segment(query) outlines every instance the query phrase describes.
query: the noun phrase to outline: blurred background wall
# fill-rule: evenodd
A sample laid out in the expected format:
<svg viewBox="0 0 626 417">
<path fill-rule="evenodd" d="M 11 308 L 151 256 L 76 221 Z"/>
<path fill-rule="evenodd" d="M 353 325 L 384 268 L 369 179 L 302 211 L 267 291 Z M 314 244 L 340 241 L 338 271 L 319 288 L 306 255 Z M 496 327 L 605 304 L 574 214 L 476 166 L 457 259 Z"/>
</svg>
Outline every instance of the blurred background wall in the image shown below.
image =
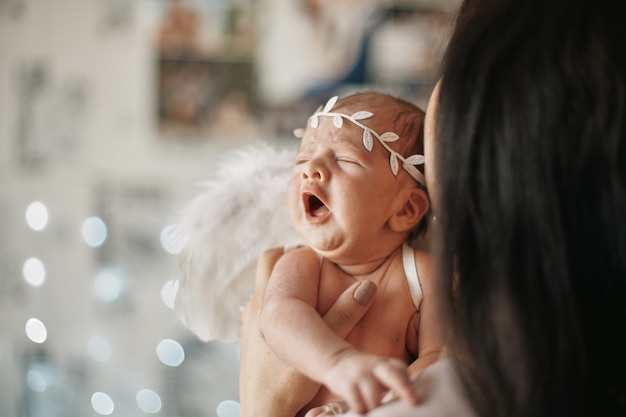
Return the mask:
<svg viewBox="0 0 626 417">
<path fill-rule="evenodd" d="M 178 249 L 166 236 L 181 207 L 195 195 L 198 183 L 210 177 L 220 156 L 232 149 L 262 140 L 278 147 L 296 147 L 292 129 L 303 126 L 309 114 L 332 95 L 375 87 L 402 96 L 426 107 L 457 0 L 0 0 L 0 417 L 144 416 L 152 414 L 173 417 L 236 416 L 239 345 L 202 342 L 183 326 L 172 310 L 171 273 Z"/>
</svg>

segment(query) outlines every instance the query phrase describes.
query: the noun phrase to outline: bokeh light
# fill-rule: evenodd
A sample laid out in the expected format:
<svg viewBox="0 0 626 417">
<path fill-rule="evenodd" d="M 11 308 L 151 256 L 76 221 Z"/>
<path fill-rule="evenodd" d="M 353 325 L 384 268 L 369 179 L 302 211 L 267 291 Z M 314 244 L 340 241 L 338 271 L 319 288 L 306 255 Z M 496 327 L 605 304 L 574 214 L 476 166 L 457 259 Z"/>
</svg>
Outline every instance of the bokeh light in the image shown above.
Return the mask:
<svg viewBox="0 0 626 417">
<path fill-rule="evenodd" d="M 163 228 L 160 234 L 160 240 L 162 248 L 167 252 L 171 254 L 179 254 L 182 250 L 184 244 L 183 240 L 174 236 L 173 231 L 175 225 L 171 224 Z"/>
<path fill-rule="evenodd" d="M 105 393 L 101 392 L 95 392 L 91 398 L 91 404 L 94 411 L 99 414 L 104 415 L 109 415 L 113 413 L 115 407 L 113 401 L 111 397 Z"/>
<path fill-rule="evenodd" d="M 169 280 L 162 286 L 161 291 L 161 297 L 164 304 L 171 309 L 174 309 L 174 304 L 179 285 L 179 280 Z"/>
<path fill-rule="evenodd" d="M 48 211 L 45 205 L 38 201 L 30 203 L 25 212 L 25 217 L 27 225 L 32 229 L 36 231 L 40 231 L 44 229 L 47 225 L 49 216 Z"/>
<path fill-rule="evenodd" d="M 163 339 L 157 346 L 157 355 L 160 361 L 164 364 L 168 366 L 175 367 L 179 366 L 184 360 L 185 354 L 184 350 L 180 343 L 174 340 L 170 339 Z"/>
<path fill-rule="evenodd" d="M 32 341 L 39 344 L 44 343 L 47 339 L 47 330 L 44 324 L 39 319 L 35 318 L 31 318 L 26 321 L 25 329 L 27 337 Z"/>
<path fill-rule="evenodd" d="M 43 263 L 37 258 L 31 257 L 24 262 L 22 270 L 23 276 L 26 282 L 31 285 L 36 287 L 41 285 L 45 281 L 46 273 L 45 267 Z"/>
<path fill-rule="evenodd" d="M 32 391 L 37 392 L 43 392 L 49 387 L 48 375 L 40 369 L 29 369 L 27 373 L 26 381 L 28 386 Z"/>
<path fill-rule="evenodd" d="M 231 400 L 227 400 L 221 402 L 217 407 L 217 413 L 218 417 L 239 417 L 240 405 L 238 402 Z"/>
<path fill-rule="evenodd" d="M 97 297 L 103 301 L 111 303 L 116 301 L 121 298 L 121 297 L 125 291 L 125 278 L 119 270 L 111 268 L 107 268 L 100 271 L 97 275 L 94 281 L 94 290 Z"/>
<path fill-rule="evenodd" d="M 143 412 L 151 414 L 158 413 L 161 409 L 162 404 L 160 396 L 152 390 L 148 389 L 142 389 L 137 393 L 136 397 L 136 401 L 138 406 Z"/>
<path fill-rule="evenodd" d="M 87 351 L 91 358 L 99 362 L 104 362 L 110 359 L 112 350 L 110 342 L 104 336 L 95 335 L 90 337 L 87 343 Z"/>
<path fill-rule="evenodd" d="M 102 245 L 105 241 L 107 236 L 107 227 L 105 223 L 101 218 L 97 217 L 88 217 L 83 223 L 81 231 L 82 232 L 82 236 L 86 244 L 92 247 L 98 247 Z"/>
</svg>

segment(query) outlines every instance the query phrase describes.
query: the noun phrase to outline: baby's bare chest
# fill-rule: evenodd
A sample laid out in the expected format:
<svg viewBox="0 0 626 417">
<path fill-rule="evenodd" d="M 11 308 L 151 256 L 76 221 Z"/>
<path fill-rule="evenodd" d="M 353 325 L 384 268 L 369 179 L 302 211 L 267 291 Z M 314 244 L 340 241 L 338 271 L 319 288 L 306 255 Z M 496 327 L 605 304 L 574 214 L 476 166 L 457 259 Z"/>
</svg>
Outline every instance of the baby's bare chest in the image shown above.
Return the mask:
<svg viewBox="0 0 626 417">
<path fill-rule="evenodd" d="M 365 315 L 355 326 L 346 339 L 358 349 L 369 353 L 409 360 L 417 352 L 407 352 L 407 336 L 411 333 L 416 331 L 411 321 L 412 317 L 417 313 L 411 298 L 403 271 L 391 272 L 394 276 L 388 276 L 379 283 L 373 302 Z M 323 315 L 345 289 L 354 283 L 355 279 L 346 275 L 330 272 L 320 277 L 320 284 L 318 296 L 318 312 Z"/>
</svg>

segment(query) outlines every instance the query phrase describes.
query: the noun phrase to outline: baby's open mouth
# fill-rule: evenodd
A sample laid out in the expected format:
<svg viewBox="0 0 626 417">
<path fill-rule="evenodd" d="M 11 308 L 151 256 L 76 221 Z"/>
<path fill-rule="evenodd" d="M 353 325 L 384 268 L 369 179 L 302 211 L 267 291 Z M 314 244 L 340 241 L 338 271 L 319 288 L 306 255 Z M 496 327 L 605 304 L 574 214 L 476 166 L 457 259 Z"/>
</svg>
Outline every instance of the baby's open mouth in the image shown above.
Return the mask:
<svg viewBox="0 0 626 417">
<path fill-rule="evenodd" d="M 330 211 L 325 205 L 319 198 L 312 194 L 306 194 L 304 197 L 305 206 L 307 214 L 311 217 L 318 219 L 325 217 Z"/>
</svg>

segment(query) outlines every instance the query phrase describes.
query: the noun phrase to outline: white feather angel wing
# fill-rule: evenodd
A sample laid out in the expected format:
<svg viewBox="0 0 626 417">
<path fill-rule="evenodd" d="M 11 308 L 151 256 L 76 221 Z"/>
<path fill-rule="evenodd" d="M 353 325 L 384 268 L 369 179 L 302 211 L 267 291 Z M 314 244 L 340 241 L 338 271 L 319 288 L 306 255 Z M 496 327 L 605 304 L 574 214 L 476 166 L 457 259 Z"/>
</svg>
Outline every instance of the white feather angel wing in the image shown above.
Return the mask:
<svg viewBox="0 0 626 417">
<path fill-rule="evenodd" d="M 179 220 L 173 229 L 174 238 L 180 239 L 183 246 L 174 275 L 178 283 L 174 309 L 183 323 L 203 341 L 214 339 L 227 342 L 239 341 L 240 335 L 240 320 L 242 307 L 249 299 L 254 289 L 256 259 L 263 250 L 273 247 L 299 244 L 300 240 L 290 225 L 286 209 L 286 191 L 296 149 L 279 149 L 263 142 L 240 148 L 224 155 L 218 166 L 215 177 L 202 184 L 198 193 L 183 209 Z"/>
</svg>

